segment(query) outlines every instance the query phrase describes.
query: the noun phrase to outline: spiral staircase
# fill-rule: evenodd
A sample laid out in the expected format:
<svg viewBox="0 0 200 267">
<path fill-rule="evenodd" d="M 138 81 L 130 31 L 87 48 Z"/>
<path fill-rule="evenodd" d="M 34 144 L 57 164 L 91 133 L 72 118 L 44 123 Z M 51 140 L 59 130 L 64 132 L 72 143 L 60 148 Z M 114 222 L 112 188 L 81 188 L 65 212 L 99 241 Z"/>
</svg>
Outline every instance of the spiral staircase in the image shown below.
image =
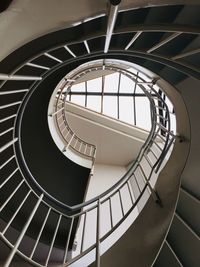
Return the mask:
<svg viewBox="0 0 200 267">
<path fill-rule="evenodd" d="M 129 0 L 91 1 L 59 1 L 32 1 L 18 0 L 20 1 L 1 1 L 0 6 L 0 37 L 1 41 L 0 66 L 0 154 L 0 202 L 0 260 L 1 266 L 109 266 L 149 266 L 160 267 L 171 266 L 198 267 L 200 262 L 200 221 L 199 210 L 200 206 L 199 157 L 200 146 L 199 141 L 200 128 L 198 123 L 199 109 L 200 16 L 200 1 L 172 0 L 133 1 Z M 160 82 L 174 105 L 177 121 L 177 135 L 173 136 L 162 119 L 151 131 L 138 156 L 137 165 L 133 164 L 125 176 L 114 187 L 88 202 L 83 202 L 91 170 L 79 165 L 64 156 L 57 148 L 50 134 L 47 121 L 47 110 L 52 93 L 57 85 L 64 76 L 82 64 L 95 60 L 112 58 L 133 63 L 154 73 L 155 78 L 150 85 Z M 137 167 L 142 168 L 141 161 L 143 156 L 147 156 L 157 139 L 156 129 L 167 144 L 152 165 L 153 171 L 161 167 L 169 147 L 174 143 L 173 151 L 167 163 L 159 173 L 156 185 L 152 187 L 148 176 L 141 194 L 132 203 L 129 211 L 123 213 L 123 217 L 116 225 L 112 225 L 108 233 L 100 238 L 100 216 L 103 203 L 111 203 L 111 198 L 126 186 L 129 190 L 127 197 L 131 198 L 129 180 Z M 96 242 L 87 250 L 81 249 L 80 254 L 70 261 L 70 254 L 73 249 L 77 228 L 91 210 L 96 211 Z M 102 253 L 102 245 L 129 216 L 144 194 L 145 190 L 149 192 L 149 198 L 137 218 L 115 243 Z M 144 91 L 151 101 L 161 96 L 155 92 L 144 86 Z M 163 98 L 159 98 L 158 103 L 162 102 L 158 109 L 167 110 L 167 106 Z M 85 260 L 91 251 L 93 259 L 86 264 Z M 156 108 L 152 105 L 152 113 L 156 113 Z M 159 118 L 164 114 L 158 113 Z"/>
</svg>

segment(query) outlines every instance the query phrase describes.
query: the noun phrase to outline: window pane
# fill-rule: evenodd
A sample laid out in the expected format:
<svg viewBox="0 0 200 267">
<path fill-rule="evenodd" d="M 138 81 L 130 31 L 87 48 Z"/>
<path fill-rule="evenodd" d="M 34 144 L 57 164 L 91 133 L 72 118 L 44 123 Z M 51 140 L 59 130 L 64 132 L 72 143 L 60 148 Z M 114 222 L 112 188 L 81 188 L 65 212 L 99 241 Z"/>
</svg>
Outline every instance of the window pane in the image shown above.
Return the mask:
<svg viewBox="0 0 200 267">
<path fill-rule="evenodd" d="M 128 123 L 133 124 L 133 98 L 131 97 L 120 97 L 119 100 L 119 116 L 120 120 L 121 120 Z"/>
<path fill-rule="evenodd" d="M 105 77 L 104 92 L 117 92 L 118 90 L 119 74 L 120 73 L 115 73 L 107 75 Z"/>
<path fill-rule="evenodd" d="M 88 96 L 87 99 L 87 108 L 91 108 L 89 109 L 99 112 L 101 111 L 101 96 Z"/>
<path fill-rule="evenodd" d="M 83 95 L 71 95 L 71 102 L 72 102 L 79 105 L 84 106 L 85 106 L 85 96 Z"/>
<path fill-rule="evenodd" d="M 136 102 L 136 126 L 140 127 L 147 130 L 150 130 L 151 126 L 150 109 L 150 104 L 148 98 L 144 97 L 137 97 L 135 98 Z"/>
<path fill-rule="evenodd" d="M 76 84 L 71 87 L 71 91 L 74 92 L 85 92 L 85 84 L 83 81 L 82 83 Z"/>
<path fill-rule="evenodd" d="M 103 101 L 103 114 L 116 118 L 117 118 L 117 97 L 115 96 L 104 96 Z"/>
<path fill-rule="evenodd" d="M 133 93 L 134 91 L 135 82 L 134 82 L 129 78 L 122 74 L 121 77 L 120 92 L 121 93 Z"/>
<path fill-rule="evenodd" d="M 99 78 L 93 79 L 88 81 L 87 84 L 87 91 L 90 92 L 101 92 L 102 90 L 102 79 L 101 77 Z"/>
</svg>

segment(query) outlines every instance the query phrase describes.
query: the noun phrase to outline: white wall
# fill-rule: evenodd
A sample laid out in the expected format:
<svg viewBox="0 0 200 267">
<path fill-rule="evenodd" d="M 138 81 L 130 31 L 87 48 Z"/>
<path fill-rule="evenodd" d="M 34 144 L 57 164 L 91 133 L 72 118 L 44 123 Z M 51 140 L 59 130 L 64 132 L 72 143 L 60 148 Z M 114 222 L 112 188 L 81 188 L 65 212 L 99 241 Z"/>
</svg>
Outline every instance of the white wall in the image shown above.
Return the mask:
<svg viewBox="0 0 200 267">
<path fill-rule="evenodd" d="M 126 172 L 126 168 L 123 166 L 109 165 L 99 164 L 95 164 L 94 173 L 89 182 L 88 189 L 86 196 L 86 200 L 88 200 L 102 193 L 108 189 L 118 181 Z"/>
</svg>

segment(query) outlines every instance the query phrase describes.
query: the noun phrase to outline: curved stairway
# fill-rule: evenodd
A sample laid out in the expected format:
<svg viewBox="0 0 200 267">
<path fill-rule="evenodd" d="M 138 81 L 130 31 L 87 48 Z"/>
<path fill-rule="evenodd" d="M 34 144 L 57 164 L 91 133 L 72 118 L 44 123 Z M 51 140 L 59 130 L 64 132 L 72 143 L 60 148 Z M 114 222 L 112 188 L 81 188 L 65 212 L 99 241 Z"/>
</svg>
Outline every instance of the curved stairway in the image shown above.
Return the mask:
<svg viewBox="0 0 200 267">
<path fill-rule="evenodd" d="M 55 173 L 49 168 L 49 160 L 58 160 L 59 164 L 64 168 L 62 155 L 53 150 L 49 151 L 52 141 L 49 137 L 47 125 L 45 128 L 46 134 L 39 132 L 45 122 L 44 107 L 48 100 L 47 94 L 44 90 L 51 86 L 52 90 L 60 79 L 70 70 L 90 59 L 111 58 L 121 59 L 136 63 L 147 68 L 174 86 L 169 93 L 173 96 L 173 90 L 179 92 L 186 105 L 187 113 L 180 114 L 178 123 L 184 134 L 179 153 L 175 154 L 166 172 L 173 178 L 173 174 L 168 169 L 177 164 L 177 175 L 181 175 L 181 183 L 179 197 L 175 213 L 173 214 L 179 184 L 178 179 L 175 185 L 171 180 L 171 185 L 174 189 L 169 187 L 167 193 L 159 179 L 157 186 L 158 193 L 163 203 L 163 208 L 158 207 L 151 198 L 133 227 L 109 250 L 101 258 L 101 266 L 130 266 L 130 262 L 139 267 L 152 265 L 157 267 L 170 266 L 183 266 L 194 267 L 199 266 L 200 233 L 199 200 L 199 166 L 198 162 L 199 144 L 198 140 L 200 131 L 197 120 L 199 111 L 199 94 L 198 90 L 199 84 L 199 5 L 182 4 L 179 0 L 179 5 L 167 6 L 155 6 L 123 11 L 118 14 L 107 53 L 105 54 L 105 45 L 107 24 L 107 20 L 105 16 L 86 22 L 75 27 L 62 30 L 48 34 L 30 42 L 11 54 L 0 63 L 1 83 L 1 111 L 1 132 L 13 127 L 16 113 L 22 99 L 29 100 L 27 106 L 21 106 L 18 112 L 18 120 L 15 125 L 21 125 L 22 150 L 27 164 L 36 177 L 47 177 L 46 172 L 54 179 Z M 12 144 L 10 144 L 5 153 L 1 153 L 1 177 L 9 177 L 12 169 L 17 184 L 19 174 L 16 163 L 11 158 L 13 154 Z M 82 176 L 88 177 L 88 170 L 82 168 L 79 170 L 77 166 L 73 167 L 73 163 L 68 162 L 68 169 L 71 165 L 71 176 L 76 172 L 78 177 Z M 1 136 L 1 145 L 7 144 L 12 137 L 12 129 Z M 68 204 L 74 194 L 66 196 L 64 190 L 62 194 L 55 197 Z M 44 180 L 39 182 L 43 187 L 47 186 L 47 191 L 58 192 L 51 184 Z M 12 184 L 1 196 L 2 202 L 12 191 L 16 184 Z M 24 176 L 31 181 L 23 162 L 18 162 Z M 80 187 L 80 197 L 78 202 L 83 199 L 87 178 Z M 28 76 L 30 79 L 15 80 L 15 75 Z M 39 226 L 35 225 L 29 235 L 35 238 L 34 233 Z M 174 106 L 179 106 L 179 98 L 173 97 Z M 34 151 L 35 159 L 30 158 L 29 150 Z M 32 184 L 38 194 L 40 191 L 37 184 Z M 144 225 L 147 217 L 153 217 L 148 221 L 149 225 Z M 22 213 L 26 213 L 32 206 L 27 206 Z M 150 235 L 154 241 L 154 245 L 147 239 Z M 9 209 L 12 210 L 12 205 L 16 205 L 20 203 L 11 203 Z M 181 150 L 183 154 L 182 159 L 178 159 Z M 21 188 L 19 194 L 25 193 L 25 189 Z M 187 124 L 187 114 L 189 118 L 190 129 Z M 20 154 L 16 145 L 13 150 Z M 42 150 L 38 157 L 38 147 Z M 2 164 L 9 160 L 5 168 Z M 51 233 L 51 223 L 49 223 L 49 233 Z M 139 240 L 143 240 L 137 245 L 133 245 Z M 70 169 L 60 171 L 60 176 L 64 172 Z M 48 199 L 48 203 L 52 203 L 53 199 Z M 57 218 L 52 218 L 51 222 L 55 222 Z M 166 221 L 164 225 L 159 217 Z M 16 229 L 20 223 L 20 219 L 16 224 Z M 43 237 L 44 243 L 48 233 Z M 134 243 L 130 236 L 136 238 Z M 39 99 L 43 105 L 39 105 L 38 100 Z M 45 136 L 43 140 L 37 137 Z M 43 169 L 43 163 L 48 165 Z M 53 204 L 58 209 L 58 203 Z M 62 212 L 65 206 L 59 208 Z M 41 161 L 47 157 L 48 161 Z M 23 216 L 21 216 L 21 223 L 23 223 Z M 34 207 L 34 198 L 31 202 Z M 11 92 L 22 89 L 16 93 Z M 49 157 L 51 153 L 55 158 Z M 63 246 L 62 241 L 58 246 Z M 23 114 L 20 122 L 20 114 Z M 70 224 L 67 228 L 70 232 Z M 72 205 L 76 204 L 74 199 Z M 5 213 L 4 218 L 9 215 Z M 148 241 L 151 245 L 148 248 Z M 34 129 L 39 129 L 35 133 Z M 26 96 L 27 89 L 29 92 Z M 41 149 L 43 145 L 45 149 Z"/>
</svg>

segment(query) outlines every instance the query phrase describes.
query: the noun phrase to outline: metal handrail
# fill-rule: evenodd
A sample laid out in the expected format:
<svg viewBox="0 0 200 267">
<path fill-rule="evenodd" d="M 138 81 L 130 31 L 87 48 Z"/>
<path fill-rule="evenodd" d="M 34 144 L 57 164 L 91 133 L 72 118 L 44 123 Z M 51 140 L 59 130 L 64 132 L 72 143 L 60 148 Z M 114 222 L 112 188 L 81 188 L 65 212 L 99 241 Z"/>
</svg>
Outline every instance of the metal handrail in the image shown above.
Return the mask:
<svg viewBox="0 0 200 267">
<path fill-rule="evenodd" d="M 15 217 L 20 210 L 23 204 L 27 200 L 30 193 L 34 195 L 38 200 L 36 206 L 31 215 L 29 220 L 20 236 L 17 245 L 12 245 L 5 235 L 6 232 L 9 227 L 7 227 L 0 233 L 1 237 L 8 246 L 12 248 L 12 252 L 7 260 L 7 265 L 11 261 L 14 254 L 17 253 L 29 262 L 37 266 L 47 266 L 48 264 L 60 223 L 63 218 L 71 220 L 71 224 L 66 246 L 65 251 L 64 264 L 70 264 L 96 248 L 97 251 L 96 256 L 96 260 L 98 260 L 100 255 L 100 243 L 116 230 L 117 228 L 131 213 L 134 210 L 147 189 L 150 189 L 151 194 L 155 200 L 159 200 L 157 193 L 155 192 L 150 183 L 152 173 L 163 159 L 164 155 L 163 153 L 167 153 L 175 137 L 170 130 L 170 114 L 166 104 L 159 94 L 153 87 L 153 85 L 148 85 L 148 91 L 145 87 L 141 87 L 146 95 L 149 99 L 151 107 L 152 128 L 148 137 L 144 145 L 143 145 L 137 158 L 127 173 L 117 183 L 100 195 L 92 199 L 81 204 L 70 207 L 62 203 L 60 204 L 70 211 L 73 211 L 73 214 L 65 214 L 59 211 L 46 202 L 45 197 L 49 197 L 46 192 L 45 193 L 41 187 L 42 195 L 37 195 L 28 183 L 25 178 L 22 181 L 12 194 L 10 198 L 2 205 L 1 209 L 3 209 L 14 195 L 21 185 L 25 183 L 29 191 L 23 200 L 21 204 L 7 225 L 10 226 Z M 105 203 L 109 203 L 111 212 L 113 212 L 111 201 L 113 197 L 117 196 L 118 194 L 121 200 L 120 203 L 123 216 L 121 218 L 115 225 L 112 222 L 112 227 L 106 234 L 101 237 L 98 229 L 97 234 L 97 244 L 92 244 L 89 248 L 85 249 L 82 241 L 80 254 L 70 260 L 67 259 L 67 255 L 69 248 L 69 244 L 72 232 L 73 225 L 75 220 L 80 220 L 84 216 L 84 227 L 86 226 L 86 216 L 91 212 L 97 210 L 98 218 L 96 219 L 100 222 L 100 211 Z M 41 203 L 46 206 L 49 210 L 41 227 L 41 229 L 30 257 L 29 257 L 19 250 L 19 245 L 28 228 L 29 224 L 33 218 L 36 211 Z M 58 220 L 50 247 L 49 253 L 44 265 L 37 262 L 32 258 L 34 254 L 42 233 L 44 230 L 46 221 L 51 211 L 55 212 L 58 216 Z M 134 175 L 136 181 L 136 172 L 139 168 L 143 174 L 142 176 L 145 181 L 144 185 L 135 201 L 132 198 L 131 191 L 129 196 L 132 200 L 132 207 L 126 212 L 123 211 L 123 201 L 121 194 L 122 189 L 126 187 L 130 189 L 130 181 Z M 143 156 L 148 156 L 148 151 L 152 150 L 158 134 L 161 130 L 166 132 L 162 137 L 162 141 L 165 141 L 164 145 L 160 153 L 154 163 L 151 167 L 151 171 L 149 175 L 146 174 L 142 166 L 142 161 L 145 157 Z M 156 100 L 161 102 L 167 115 L 167 128 L 161 128 L 157 120 L 160 116 L 155 103 Z M 5 180 L 1 187 L 3 187 L 8 180 Z M 13 174 L 11 174 L 8 179 L 12 179 Z M 154 98 L 150 98 L 153 91 Z M 110 212 L 110 221 L 113 215 Z M 133 77 L 133 73 L 128 73 Z M 85 227 L 83 231 L 82 235 L 84 235 Z M 16 171 L 21 171 L 17 169 Z"/>
<path fill-rule="evenodd" d="M 27 188 L 27 193 L 22 201 L 5 227 L 0 233 L 0 236 L 3 240 L 11 249 L 11 253 L 4 266 L 8 266 L 16 252 L 17 253 L 26 260 L 36 266 L 46 266 L 48 265 L 51 253 L 54 246 L 56 236 L 59 229 L 62 218 L 66 218 L 71 222 L 68 236 L 66 242 L 66 246 L 64 252 L 63 264 L 66 266 L 73 262 L 97 247 L 97 260 L 98 262 L 100 253 L 99 251 L 100 243 L 108 237 L 130 214 L 134 210 L 148 188 L 150 188 L 152 196 L 158 200 L 158 196 L 152 187 L 150 183 L 151 176 L 154 171 L 158 172 L 165 156 L 168 152 L 175 138 L 175 135 L 171 133 L 170 124 L 170 113 L 166 104 L 160 95 L 158 100 L 163 103 L 168 119 L 166 129 L 162 129 L 157 122 L 157 119 L 161 117 L 156 110 L 155 103 L 155 99 L 152 100 L 150 91 L 154 91 L 154 94 L 158 95 L 151 84 L 149 87 L 149 92 L 144 86 L 144 89 L 148 98 L 149 96 L 152 112 L 152 117 L 153 126 L 145 143 L 142 147 L 135 163 L 133 163 L 127 174 L 122 177 L 115 185 L 100 195 L 82 204 L 71 207 L 59 202 L 46 192 L 44 191 L 42 187 L 38 187 L 41 194 L 36 193 L 25 178 L 19 166 L 16 170 L 16 172 L 20 172 L 22 176 L 22 181 L 9 197 L 3 204 L 0 209 L 3 210 L 7 204 L 21 186 L 23 184 L 25 184 Z M 111 221 L 111 230 L 106 233 L 103 237 L 100 237 L 99 229 L 97 232 L 97 245 L 93 244 L 88 248 L 84 250 L 83 245 L 79 255 L 70 261 L 67 261 L 67 257 L 69 246 L 75 219 L 80 219 L 84 216 L 86 219 L 87 214 L 92 211 L 97 210 L 98 222 L 100 222 L 100 211 L 104 203 L 110 203 L 111 212 L 112 210 L 112 197 L 121 194 L 121 190 L 125 187 L 130 188 L 129 184 L 134 175 L 137 182 L 136 172 L 137 168 L 141 168 L 143 159 L 151 153 L 150 151 L 154 151 L 154 144 L 158 141 L 156 132 L 161 132 L 161 130 L 166 133 L 163 137 L 164 146 L 159 154 L 154 153 L 156 158 L 151 167 L 151 172 L 148 176 L 144 175 L 146 180 L 142 190 L 138 184 L 139 195 L 134 202 L 132 197 L 131 190 L 129 190 L 130 195 L 130 199 L 132 199 L 132 205 L 128 212 L 122 212 L 124 216 L 115 224 Z M 33 249 L 30 256 L 28 256 L 22 251 L 21 251 L 19 246 L 36 212 L 41 204 L 45 205 L 48 209 L 45 219 L 42 223 L 40 232 L 39 233 Z M 34 261 L 33 256 L 41 235 L 44 230 L 46 221 L 48 219 L 50 212 L 54 212 L 57 214 L 58 218 L 53 237 L 45 264 Z M 29 199 L 30 193 L 36 198 L 36 204 L 29 217 L 16 243 L 15 244 L 5 235 L 9 227 L 11 227 L 12 222 L 20 211 L 23 205 Z M 57 205 L 66 208 L 67 212 L 76 211 L 78 212 L 73 214 L 60 212 L 57 208 L 52 207 L 47 201 L 47 199 L 54 201 Z M 19 143 L 17 139 L 13 139 L 13 140 L 1 148 L 0 147 L 0 152 L 2 152 L 15 143 Z M 15 171 L 8 176 L 0 186 L 2 188 L 11 179 L 15 173 Z M 5 168 L 7 163 L 14 159 L 16 156 L 15 154 L 0 167 Z M 123 211 L 123 198 L 120 204 Z M 14 113 L 6 119 L 16 116 Z M 112 221 L 112 212 L 110 213 L 110 220 Z M 30 63 L 33 60 L 31 60 L 23 65 Z M 14 75 L 17 70 L 12 73 Z"/>
</svg>

